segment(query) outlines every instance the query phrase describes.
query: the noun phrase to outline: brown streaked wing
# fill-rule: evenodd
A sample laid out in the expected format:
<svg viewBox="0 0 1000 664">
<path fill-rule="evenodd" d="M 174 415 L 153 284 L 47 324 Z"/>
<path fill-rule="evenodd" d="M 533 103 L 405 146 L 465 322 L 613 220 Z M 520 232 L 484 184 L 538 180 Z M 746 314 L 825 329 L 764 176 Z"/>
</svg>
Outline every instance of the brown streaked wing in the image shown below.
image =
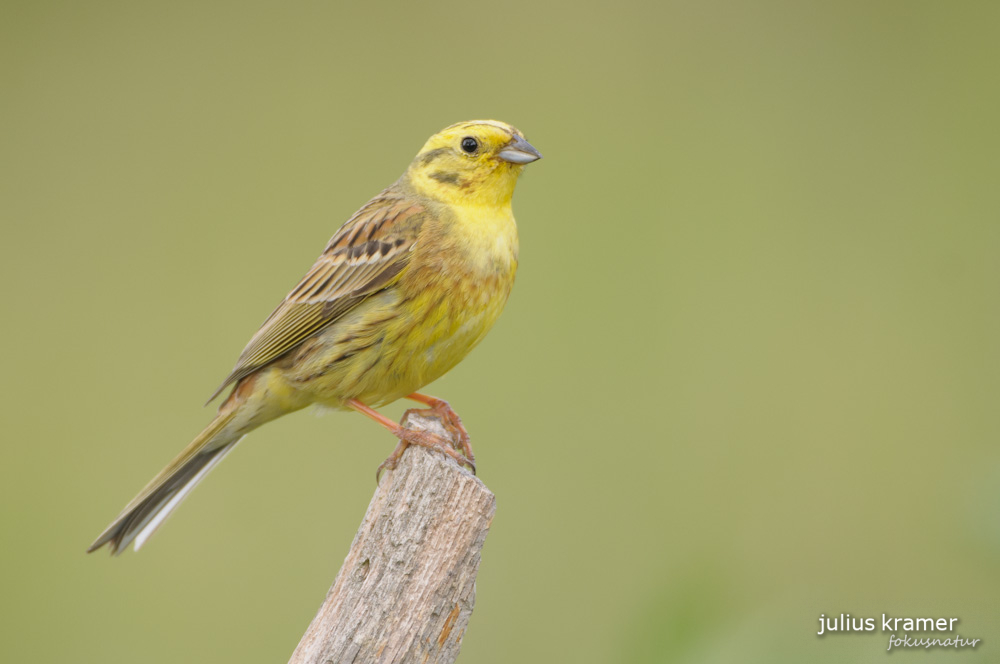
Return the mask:
<svg viewBox="0 0 1000 664">
<path fill-rule="evenodd" d="M 211 397 L 210 402 L 229 385 L 277 359 L 335 321 L 367 297 L 389 285 L 408 263 L 423 219 L 424 207 L 388 189 L 356 213 L 334 236 L 323 253 L 305 276 L 272 313 L 243 350 L 233 371 Z"/>
</svg>

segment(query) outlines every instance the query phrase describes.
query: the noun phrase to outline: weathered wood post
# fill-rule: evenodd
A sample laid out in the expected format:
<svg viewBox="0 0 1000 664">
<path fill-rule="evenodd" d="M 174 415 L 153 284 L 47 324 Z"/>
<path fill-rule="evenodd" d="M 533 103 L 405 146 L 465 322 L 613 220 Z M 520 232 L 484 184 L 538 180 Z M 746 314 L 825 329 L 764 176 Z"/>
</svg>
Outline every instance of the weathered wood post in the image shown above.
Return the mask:
<svg viewBox="0 0 1000 664">
<path fill-rule="evenodd" d="M 475 587 L 482 547 L 495 512 L 495 497 L 477 477 L 444 455 L 411 445 L 395 469 L 384 473 L 346 558 L 324 602 L 291 657 L 289 664 L 454 663 L 475 602 Z M 430 431 L 454 441 L 454 437 L 430 411 L 408 411 L 402 422 L 404 426 Z"/>
</svg>

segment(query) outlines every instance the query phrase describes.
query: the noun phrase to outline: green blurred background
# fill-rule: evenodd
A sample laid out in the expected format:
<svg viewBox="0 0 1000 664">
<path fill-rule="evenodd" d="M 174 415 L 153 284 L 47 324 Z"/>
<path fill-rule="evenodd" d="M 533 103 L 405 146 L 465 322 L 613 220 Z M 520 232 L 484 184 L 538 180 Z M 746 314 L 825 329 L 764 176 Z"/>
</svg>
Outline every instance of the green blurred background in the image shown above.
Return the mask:
<svg viewBox="0 0 1000 664">
<path fill-rule="evenodd" d="M 483 478 L 499 502 L 478 581 L 478 605 L 462 649 L 464 662 L 882 662 L 888 634 L 816 636 L 819 615 L 959 617 L 958 633 L 985 640 L 975 651 L 903 652 L 894 657 L 998 659 L 1000 572 L 1000 269 L 999 4 L 926 2 L 662 2 L 437 4 L 5 2 L 0 7 L 0 198 L 5 358 L 2 405 L 0 658 L 4 661 L 285 662 L 325 595 L 374 490 L 373 472 L 395 441 L 359 415 L 298 413 L 255 432 L 139 554 L 85 556 L 84 549 L 118 511 L 211 417 L 200 405 L 228 371 L 248 338 L 352 211 L 398 176 L 428 136 L 454 121 L 488 116 L 518 125 L 547 158 L 529 167 L 514 198 L 522 245 L 519 279 L 501 322 L 475 354 L 426 391 L 449 398 L 471 429 Z"/>
</svg>

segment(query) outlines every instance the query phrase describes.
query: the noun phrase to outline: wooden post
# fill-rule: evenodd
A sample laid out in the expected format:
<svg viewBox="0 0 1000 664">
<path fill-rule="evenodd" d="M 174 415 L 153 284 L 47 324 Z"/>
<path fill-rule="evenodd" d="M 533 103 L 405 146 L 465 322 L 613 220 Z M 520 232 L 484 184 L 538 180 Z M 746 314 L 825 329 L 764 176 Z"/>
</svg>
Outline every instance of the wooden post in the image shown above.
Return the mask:
<svg viewBox="0 0 1000 664">
<path fill-rule="evenodd" d="M 450 663 L 456 659 L 475 602 L 475 583 L 482 547 L 495 512 L 495 497 L 478 478 L 441 453 L 410 445 L 395 470 L 385 471 L 347 556 L 325 600 L 290 659 L 289 664 Z M 408 411 L 401 422 L 404 426 L 434 432 L 452 441 L 454 437 L 430 411 Z"/>
</svg>

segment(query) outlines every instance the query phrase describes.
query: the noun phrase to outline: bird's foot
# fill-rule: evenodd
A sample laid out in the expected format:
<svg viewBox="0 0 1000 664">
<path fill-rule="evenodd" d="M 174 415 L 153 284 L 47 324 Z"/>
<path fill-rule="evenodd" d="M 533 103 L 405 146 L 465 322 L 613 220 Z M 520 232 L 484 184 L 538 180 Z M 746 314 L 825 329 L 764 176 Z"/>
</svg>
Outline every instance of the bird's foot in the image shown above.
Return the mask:
<svg viewBox="0 0 1000 664">
<path fill-rule="evenodd" d="M 384 470 L 394 470 L 409 444 L 401 439 L 390 456 L 385 459 L 377 468 L 376 473 L 376 483 L 379 484 L 381 475 Z"/>
<path fill-rule="evenodd" d="M 433 433 L 405 427 L 398 426 L 392 431 L 400 441 L 391 455 L 378 466 L 376 473 L 376 481 L 379 482 L 381 474 L 386 469 L 391 470 L 395 469 L 401 457 L 409 445 L 416 445 L 441 452 L 452 458 L 461 466 L 468 466 L 474 475 L 476 471 L 474 461 L 454 448 L 448 440 Z M 411 409 L 404 413 L 403 422 L 411 412 L 418 413 L 423 413 L 428 411 L 420 409 Z M 436 413 L 442 420 L 444 425 L 443 417 Z"/>
<path fill-rule="evenodd" d="M 459 415 L 454 410 L 447 401 L 431 396 L 418 393 L 412 393 L 407 398 L 429 406 L 429 410 L 439 418 L 443 426 L 454 432 L 458 436 L 457 446 L 463 453 L 473 473 L 475 474 L 475 458 L 472 448 L 469 434 L 465 428 Z"/>
<path fill-rule="evenodd" d="M 439 451 L 454 459 L 461 466 L 467 466 L 475 475 L 476 471 L 475 462 L 471 447 L 468 443 L 468 435 L 457 416 L 444 401 L 423 395 L 415 394 L 408 398 L 430 405 L 430 410 L 412 409 L 405 412 L 402 421 L 406 422 L 411 413 L 430 413 L 446 433 L 450 430 L 458 436 L 458 445 L 464 453 L 458 451 L 454 445 L 444 437 L 429 431 L 401 426 L 358 400 L 352 399 L 346 401 L 346 405 L 374 420 L 393 433 L 400 441 L 393 452 L 378 468 L 376 472 L 377 484 L 384 469 L 394 469 L 408 446 L 412 444 Z"/>
</svg>

